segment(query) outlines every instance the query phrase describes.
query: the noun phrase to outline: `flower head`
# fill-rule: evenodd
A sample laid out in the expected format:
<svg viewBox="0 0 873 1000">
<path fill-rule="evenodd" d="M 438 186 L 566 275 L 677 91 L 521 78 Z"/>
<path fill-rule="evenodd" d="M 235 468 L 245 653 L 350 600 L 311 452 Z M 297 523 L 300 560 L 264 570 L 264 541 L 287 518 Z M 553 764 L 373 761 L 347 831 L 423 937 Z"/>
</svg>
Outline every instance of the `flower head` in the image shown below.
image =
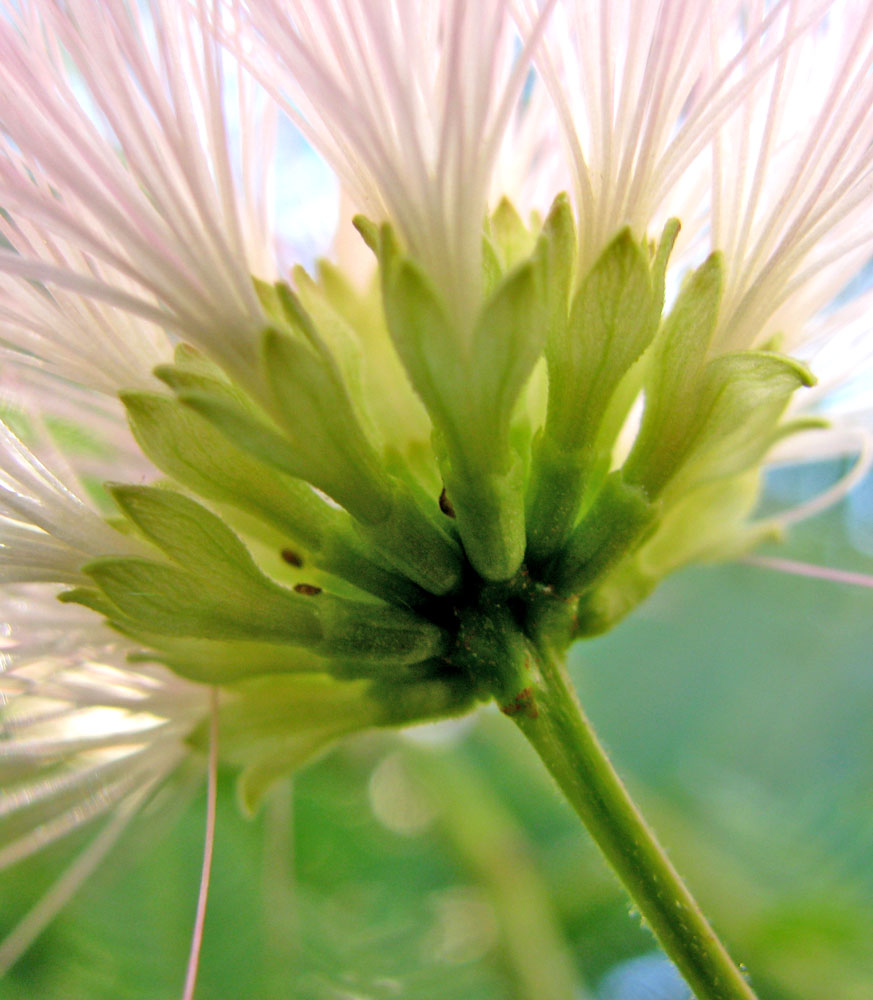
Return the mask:
<svg viewBox="0 0 873 1000">
<path fill-rule="evenodd" d="M 846 311 L 819 312 L 861 267 L 871 248 L 873 101 L 873 3 L 845 0 L 636 4 L 574 0 L 263 2 L 37 0 L 6 4 L 0 24 L 0 231 L 0 334 L 9 382 L 24 380 L 27 407 L 11 408 L 0 441 L 0 580 L 8 584 L 12 638 L 3 649 L 0 761 L 15 767 L 17 784 L 0 799 L 0 863 L 10 863 L 87 817 L 128 815 L 182 764 L 203 754 L 209 700 L 224 759 L 243 769 L 241 799 L 252 809 L 275 779 L 341 736 L 366 727 L 403 725 L 460 712 L 493 697 L 507 715 L 537 718 L 528 677 L 538 650 L 609 629 L 671 571 L 692 560 L 739 555 L 774 529 L 753 516 L 767 456 L 825 433 L 799 402 L 821 368 L 829 388 L 873 353 L 863 317 L 853 317 L 837 358 L 831 331 Z M 267 214 L 274 101 L 324 156 L 359 209 L 355 224 L 372 257 L 373 281 L 360 285 L 330 262 L 279 276 Z M 106 438 L 85 469 L 64 426 Z M 229 80 L 240 120 L 230 124 Z"/>
<path fill-rule="evenodd" d="M 743 57 L 734 72 L 757 79 L 712 139 L 712 244 L 724 252 L 727 277 L 716 342 L 721 350 L 760 345 L 779 335 L 789 351 L 803 342 L 809 321 L 838 295 L 865 264 L 873 250 L 871 188 L 873 122 L 869 112 L 873 91 L 870 71 L 873 64 L 873 13 L 867 4 L 830 5 L 826 15 L 815 8 L 821 5 L 787 4 L 774 15 L 753 9 L 746 27 L 752 41 L 743 45 Z M 714 58 L 724 64 L 730 39 L 715 47 Z M 807 30 L 791 45 L 784 45 L 803 26 Z M 810 7 L 817 15 L 810 26 Z"/>
<path fill-rule="evenodd" d="M 505 2 L 486 0 L 476 5 L 450 0 L 424 5 L 399 1 L 380 4 L 357 0 L 351 4 L 255 3 L 245 5 L 252 35 L 243 41 L 246 62 L 270 88 L 295 123 L 327 159 L 361 210 L 395 226 L 411 253 L 440 288 L 455 315 L 469 322 L 481 290 L 481 223 L 486 211 L 492 172 L 504 130 L 524 84 L 537 34 L 535 25 L 521 52 Z M 537 14 L 534 25 L 545 22 L 545 14 Z"/>
<path fill-rule="evenodd" d="M 0 27 L 3 151 L 0 160 L 0 194 L 6 215 L 1 231 L 11 247 L 0 256 L 7 343 L 36 355 L 61 374 L 104 388 L 140 382 L 166 353 L 166 331 L 199 345 L 205 336 L 227 365 L 243 372 L 250 363 L 250 342 L 264 322 L 251 280 L 252 273 L 267 279 L 273 277 L 266 179 L 271 158 L 270 113 L 243 76 L 234 72 L 242 127 L 232 137 L 225 102 L 229 82 L 221 49 L 205 29 L 206 3 L 193 12 L 184 5 L 160 1 L 142 10 L 123 2 L 74 3 L 5 5 Z M 21 279 L 44 283 L 40 292 Z"/>
</svg>

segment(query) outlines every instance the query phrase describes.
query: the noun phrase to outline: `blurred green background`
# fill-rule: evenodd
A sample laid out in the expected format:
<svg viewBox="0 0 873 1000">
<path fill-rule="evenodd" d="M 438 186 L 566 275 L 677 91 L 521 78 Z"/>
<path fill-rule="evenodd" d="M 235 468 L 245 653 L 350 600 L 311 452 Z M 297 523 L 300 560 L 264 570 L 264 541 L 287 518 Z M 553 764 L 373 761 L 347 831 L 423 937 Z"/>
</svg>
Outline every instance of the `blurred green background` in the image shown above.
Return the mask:
<svg viewBox="0 0 873 1000">
<path fill-rule="evenodd" d="M 259 818 L 248 822 L 235 810 L 232 773 L 222 775 L 214 869 L 197 997 L 201 1000 L 390 1000 L 687 1000 L 688 996 L 522 739 L 496 711 L 482 711 L 474 720 L 416 731 L 412 736 L 365 735 L 322 758 L 275 794 Z M 873 995 L 873 590 L 798 578 L 740 564 L 679 573 L 614 634 L 575 648 L 571 667 L 584 705 L 634 793 L 735 957 L 748 968 L 762 1000 L 870 1000 Z M 161 1000 L 181 995 L 199 877 L 205 796 L 201 790 L 175 817 L 156 826 L 143 821 L 0 985 L 1 1000 Z M 840 507 L 797 528 L 779 555 L 873 573 L 873 481 Z M 6 874 L 0 884 L 3 928 L 58 870 L 61 857 L 44 859 Z M 771 476 L 770 503 L 782 505 L 818 490 L 837 470 L 818 466 Z"/>
</svg>

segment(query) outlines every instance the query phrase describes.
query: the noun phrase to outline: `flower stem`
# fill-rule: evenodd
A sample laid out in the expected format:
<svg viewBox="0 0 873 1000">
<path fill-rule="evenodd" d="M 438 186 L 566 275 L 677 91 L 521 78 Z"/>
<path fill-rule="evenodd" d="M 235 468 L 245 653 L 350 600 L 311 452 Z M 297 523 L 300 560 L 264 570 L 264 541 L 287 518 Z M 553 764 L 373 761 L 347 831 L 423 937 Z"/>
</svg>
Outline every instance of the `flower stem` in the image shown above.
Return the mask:
<svg viewBox="0 0 873 1000">
<path fill-rule="evenodd" d="M 512 717 L 546 765 L 631 896 L 640 913 L 699 1000 L 757 1000 L 753 991 L 726 951 L 633 802 L 584 715 L 560 661 L 547 650 L 541 650 L 531 692 L 531 708 Z"/>
</svg>

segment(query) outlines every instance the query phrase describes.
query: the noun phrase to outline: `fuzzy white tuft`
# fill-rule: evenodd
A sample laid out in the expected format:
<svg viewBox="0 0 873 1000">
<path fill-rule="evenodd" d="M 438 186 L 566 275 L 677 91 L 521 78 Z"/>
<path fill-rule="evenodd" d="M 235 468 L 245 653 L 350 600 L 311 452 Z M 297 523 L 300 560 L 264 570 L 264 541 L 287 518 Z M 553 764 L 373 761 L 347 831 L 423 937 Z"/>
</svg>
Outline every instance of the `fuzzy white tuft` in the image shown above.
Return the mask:
<svg viewBox="0 0 873 1000">
<path fill-rule="evenodd" d="M 227 365 L 248 371 L 263 318 L 251 281 L 252 272 L 271 279 L 274 267 L 266 197 L 273 131 L 269 107 L 241 72 L 227 70 L 221 49 L 205 29 L 206 0 L 193 4 L 156 0 L 144 12 L 124 0 L 51 2 L 35 0 L 22 8 L 6 0 L 0 18 L 0 202 L 8 216 L 0 227 L 11 249 L 0 250 L 0 289 L 3 293 L 4 340 L 20 350 L 34 353 L 58 372 L 104 389 L 140 384 L 167 349 L 161 326 L 213 353 Z M 232 138 L 226 90 L 236 88 L 239 126 Z M 21 277 L 40 284 L 24 288 Z"/>
</svg>

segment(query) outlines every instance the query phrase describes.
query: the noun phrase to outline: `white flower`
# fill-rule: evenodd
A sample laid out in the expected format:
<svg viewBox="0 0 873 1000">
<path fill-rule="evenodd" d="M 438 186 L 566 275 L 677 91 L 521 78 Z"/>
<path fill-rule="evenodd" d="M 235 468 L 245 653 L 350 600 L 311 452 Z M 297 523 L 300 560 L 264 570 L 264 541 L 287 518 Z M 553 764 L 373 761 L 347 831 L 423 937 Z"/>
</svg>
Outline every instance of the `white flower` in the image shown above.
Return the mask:
<svg viewBox="0 0 873 1000">
<path fill-rule="evenodd" d="M 578 218 L 580 273 L 585 273 L 615 233 L 626 224 L 639 236 L 649 231 L 654 216 L 669 193 L 681 199 L 661 215 L 676 214 L 686 226 L 700 223 L 701 188 L 696 175 L 689 184 L 688 169 L 707 138 L 707 122 L 716 112 L 717 87 L 707 85 L 709 53 L 701 41 L 725 19 L 726 5 L 712 1 L 693 3 L 671 0 L 662 3 L 604 2 L 558 2 L 534 58 L 540 78 L 551 99 L 551 113 L 563 138 L 568 173 L 572 178 Z M 517 0 L 511 5 L 525 34 L 532 32 L 542 5 L 535 0 Z M 536 116 L 545 126 L 550 114 Z M 552 157 L 561 150 L 552 142 Z"/>
<path fill-rule="evenodd" d="M 381 3 L 359 0 L 346 4 L 267 1 L 245 4 L 255 36 L 238 42 L 248 66 L 268 85 L 290 117 L 328 161 L 358 206 L 377 220 L 390 220 L 459 315 L 469 322 L 480 294 L 481 229 L 501 140 L 528 73 L 529 57 L 553 0 L 537 18 L 521 53 L 504 0 L 442 0 L 429 4 L 397 0 Z"/>
<path fill-rule="evenodd" d="M 84 583 L 86 579 L 81 572 L 81 565 L 104 554 L 140 554 L 143 547 L 114 530 L 91 508 L 71 481 L 70 468 L 66 468 L 65 483 L 30 451 L 28 447 L 7 427 L 0 423 L 0 521 L 2 528 L 0 539 L 0 580 L 7 583 L 43 581 L 70 584 Z"/>
<path fill-rule="evenodd" d="M 104 479 L 110 470 L 138 478 L 146 464 L 130 452 L 132 442 L 116 406 L 72 387 L 59 398 L 57 380 L 5 367 L 8 418 L 22 425 L 41 453 L 39 457 L 6 426 L 0 424 L 0 579 L 5 585 L 0 600 L 0 617 L 5 623 L 0 639 L 0 870 L 9 867 L 83 828 L 91 831 L 87 843 L 61 876 L 0 945 L 0 973 L 5 972 L 111 848 L 133 818 L 192 756 L 183 742 L 207 711 L 206 689 L 187 682 L 157 664 L 128 662 L 141 647 L 112 630 L 87 609 L 57 602 L 58 583 L 68 588 L 90 584 L 81 567 L 99 555 L 140 556 L 147 552 L 143 543 L 110 527 L 94 505 L 83 484 L 95 471 Z M 79 453 L 73 462 L 64 458 L 57 437 Z M 31 417 L 16 405 L 23 402 L 31 406 Z"/>
<path fill-rule="evenodd" d="M 747 38 L 717 39 L 712 57 L 718 66 L 733 63 L 737 77 L 754 79 L 711 142 L 712 170 L 711 245 L 724 253 L 728 272 L 716 343 L 721 350 L 760 345 L 780 333 L 789 352 L 804 340 L 805 325 L 843 290 L 873 252 L 873 7 L 850 0 L 833 4 L 783 3 L 766 12 L 756 5 L 749 11 L 745 25 Z M 784 45 L 803 25 L 807 30 L 790 45 Z M 737 63 L 733 50 L 742 46 L 743 58 Z"/>
<path fill-rule="evenodd" d="M 241 74 L 226 71 L 220 48 L 203 29 L 205 1 L 192 16 L 186 4 L 160 0 L 142 10 L 121 0 L 72 0 L 68 3 L 4 4 L 0 25 L 0 200 L 7 215 L 0 228 L 13 249 L 0 251 L 1 316 L 6 322 L 4 339 L 18 349 L 34 353 L 55 371 L 103 389 L 141 383 L 168 348 L 164 329 L 215 352 L 228 365 L 246 374 L 252 363 L 252 343 L 264 320 L 250 277 L 272 278 L 274 267 L 267 210 L 272 134 L 268 111 Z M 237 85 L 240 121 L 233 137 L 224 95 L 231 81 Z M 22 278 L 43 283 L 48 291 L 23 282 Z"/>
<path fill-rule="evenodd" d="M 85 827 L 92 833 L 84 849 L 0 945 L 0 975 L 12 964 L 112 847 L 134 816 L 192 759 L 185 740 L 207 714 L 208 690 L 183 680 L 155 663 L 131 663 L 128 658 L 142 647 L 118 634 L 85 608 L 57 603 L 57 586 L 87 586 L 91 582 L 81 567 L 99 555 L 140 556 L 148 552 L 143 543 L 110 527 L 90 502 L 76 469 L 59 454 L 46 423 L 17 412 L 33 439 L 41 442 L 41 459 L 6 426 L 0 424 L 0 615 L 4 624 L 0 639 L 0 870 L 9 867 Z M 30 404 L 40 401 L 46 422 L 62 413 L 68 430 L 83 426 L 105 434 L 97 467 L 104 478 L 111 469 L 133 475 L 141 472 L 124 454 L 132 442 L 120 416 L 74 392 L 53 406 L 51 397 L 40 392 L 40 381 L 27 376 L 18 387 Z"/>
<path fill-rule="evenodd" d="M 87 491 L 106 479 L 155 477 L 149 462 L 128 460 L 133 443 L 116 398 L 113 406 L 78 389 L 76 383 L 115 397 L 120 389 L 156 389 L 152 368 L 172 361 L 172 339 L 201 344 L 242 377 L 250 376 L 254 346 L 265 320 L 251 278 L 274 276 L 268 207 L 273 124 L 268 104 L 236 70 L 228 71 L 220 48 L 203 29 L 205 6 L 193 17 L 186 5 L 159 1 L 142 10 L 133 4 L 74 2 L 5 4 L 0 15 L 0 231 L 10 249 L 0 250 L 0 342 L 3 352 L 3 407 L 30 443 L 0 425 L 0 609 L 4 623 L 0 647 L 0 868 L 5 868 L 83 828 L 92 834 L 80 854 L 0 945 L 0 973 L 10 966 L 118 840 L 133 817 L 191 767 L 202 774 L 203 760 L 185 741 L 208 713 L 209 691 L 150 661 L 130 662 L 143 646 L 118 634 L 89 609 L 57 603 L 58 589 L 92 584 L 81 568 L 97 557 L 147 555 L 146 544 L 109 526 Z M 238 122 L 226 104 L 229 85 L 237 88 Z M 63 454 L 71 446 L 81 452 L 73 464 Z M 29 374 L 18 365 L 40 368 L 44 375 Z"/>
<path fill-rule="evenodd" d="M 174 777 L 182 780 L 182 767 L 191 756 L 184 739 L 208 712 L 206 689 L 184 681 L 163 668 L 149 664 L 131 665 L 125 656 L 136 649 L 82 608 L 58 606 L 52 592 L 34 585 L 9 589 L 0 600 L 0 615 L 8 622 L 0 641 L 0 870 L 13 865 L 79 830 L 90 830 L 89 840 L 67 868 L 0 945 L 0 976 L 12 965 L 114 845 L 134 816 Z"/>
<path fill-rule="evenodd" d="M 871 368 L 870 294 L 836 308 L 832 302 L 873 251 L 873 3 L 868 0 L 709 0 L 433 0 L 147 0 L 1 0 L 0 30 L 0 292 L 4 393 L 17 386 L 22 404 L 0 431 L 0 574 L 10 626 L 0 651 L 0 773 L 14 776 L 0 797 L 0 868 L 100 816 L 107 826 L 0 952 L 0 968 L 12 961 L 154 792 L 196 755 L 197 733 L 221 684 L 225 759 L 246 768 L 243 790 L 253 806 L 276 777 L 341 733 L 467 711 L 476 700 L 494 696 L 507 714 L 534 712 L 528 688 L 519 689 L 538 628 L 588 633 L 612 626 L 669 571 L 692 559 L 744 553 L 762 534 L 752 516 L 767 450 L 787 433 L 783 414 L 813 380 L 786 352 L 809 361 L 822 378 L 815 404 Z M 346 195 L 383 228 L 357 223 L 378 260 L 378 282 L 357 284 L 333 267 L 279 282 L 269 214 L 274 109 L 250 73 L 327 160 Z M 783 457 L 860 450 L 862 461 L 828 502 L 864 472 L 866 451 L 844 426 L 781 441 Z M 106 445 L 68 462 L 60 427 L 86 429 Z M 673 258 L 669 217 L 685 226 Z M 121 480 L 111 508 L 102 482 Z"/>
<path fill-rule="evenodd" d="M 642 234 L 670 215 L 701 229 L 708 245 L 724 252 L 729 276 L 719 325 L 732 331 L 723 347 L 747 346 L 767 338 L 769 315 L 825 266 L 829 278 L 805 304 L 805 319 L 831 300 L 868 257 L 873 236 L 854 210 L 871 211 L 870 171 L 871 9 L 856 0 L 779 0 L 774 4 L 696 3 L 674 0 L 656 4 L 577 2 L 559 2 L 534 57 L 566 146 L 580 221 L 580 267 L 584 271 L 622 224 Z M 513 6 L 520 24 L 530 32 L 540 7 L 535 0 L 515 0 Z M 746 318 L 749 296 L 768 302 L 764 313 Z"/>
<path fill-rule="evenodd" d="M 689 3 L 679 0 L 648 4 L 568 1 L 558 4 L 534 58 L 553 103 L 552 118 L 539 107 L 533 121 L 542 138 L 559 129 L 566 149 L 564 168 L 572 175 L 579 225 L 579 267 L 584 273 L 622 224 L 655 237 L 667 217 L 679 217 L 683 226 L 671 264 L 674 283 L 709 251 L 722 252 L 726 281 L 711 353 L 770 346 L 808 361 L 820 384 L 791 403 L 793 412 L 824 412 L 836 426 L 780 442 L 774 455 L 779 462 L 857 452 L 860 461 L 841 489 L 848 490 L 870 469 L 869 436 L 863 414 L 873 372 L 873 337 L 867 296 L 831 306 L 873 255 L 873 6 L 860 0 L 778 0 L 773 4 Z M 529 32 L 541 5 L 534 0 L 513 0 L 518 23 Z M 552 152 L 540 155 L 537 170 L 555 173 L 556 143 L 528 141 L 531 146 Z M 788 516 L 811 515 L 843 494 L 832 492 Z M 854 402 L 831 405 L 832 393 L 852 381 Z"/>
<path fill-rule="evenodd" d="M 873 342 L 869 292 L 835 303 L 873 254 L 873 5 L 850 1 L 831 3 L 781 3 L 768 10 L 755 5 L 747 14 L 744 34 L 714 39 L 712 57 L 716 67 L 733 65 L 738 79 L 755 79 L 711 140 L 711 245 L 725 253 L 726 285 L 714 345 L 719 351 L 776 344 L 778 349 L 807 360 L 820 383 L 796 411 L 817 409 L 832 420 L 833 427 L 784 441 L 773 454 L 774 460 L 817 460 L 829 454 L 856 453 L 859 461 L 838 487 L 786 514 L 786 524 L 810 516 L 841 497 L 866 475 L 873 460 L 868 422 L 859 411 L 869 404 L 873 374 Z M 852 406 L 834 397 L 851 381 L 855 392 Z"/>
</svg>

